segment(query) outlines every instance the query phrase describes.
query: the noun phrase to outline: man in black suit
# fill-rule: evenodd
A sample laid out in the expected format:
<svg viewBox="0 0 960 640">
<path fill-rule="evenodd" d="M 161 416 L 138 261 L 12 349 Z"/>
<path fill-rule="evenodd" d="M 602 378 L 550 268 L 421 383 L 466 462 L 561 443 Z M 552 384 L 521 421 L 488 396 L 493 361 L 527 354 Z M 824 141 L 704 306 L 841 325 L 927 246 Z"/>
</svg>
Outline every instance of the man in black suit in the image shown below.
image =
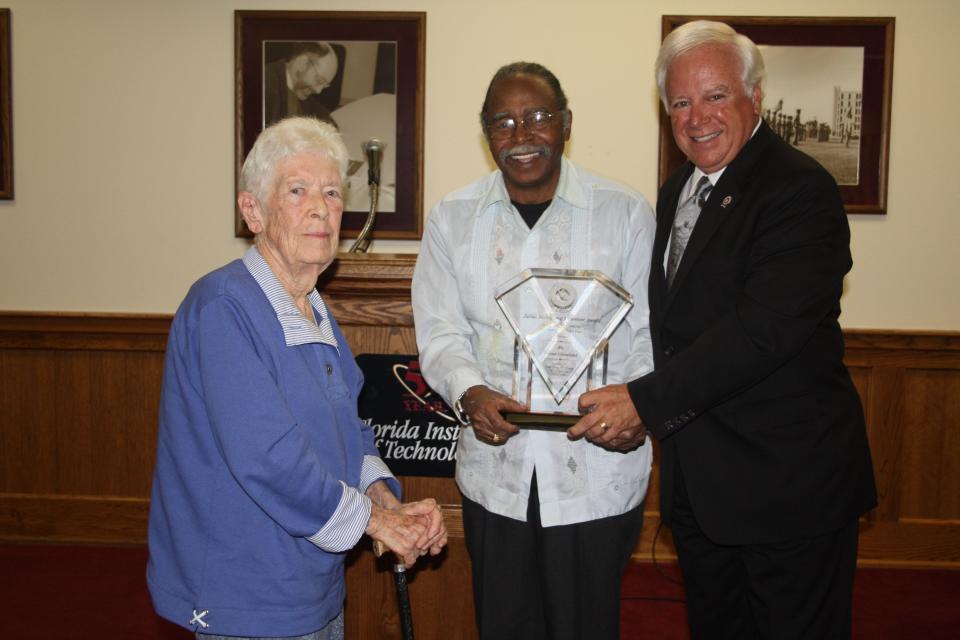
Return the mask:
<svg viewBox="0 0 960 640">
<path fill-rule="evenodd" d="M 844 276 L 851 267 L 848 223 L 835 181 L 820 165 L 779 138 L 761 119 L 763 61 L 754 43 L 721 23 L 697 21 L 678 28 L 664 40 L 657 62 L 657 83 L 678 145 L 690 160 L 664 183 L 657 202 L 657 225 L 649 287 L 655 371 L 634 381 L 585 393 L 579 401 L 586 414 L 568 433 L 616 449 L 630 449 L 651 433 L 661 442 L 661 513 L 672 530 L 684 579 L 692 638 L 849 638 L 852 592 L 857 552 L 858 516 L 876 505 L 876 493 L 861 404 L 843 361 L 843 339 L 838 320 Z"/>
</svg>

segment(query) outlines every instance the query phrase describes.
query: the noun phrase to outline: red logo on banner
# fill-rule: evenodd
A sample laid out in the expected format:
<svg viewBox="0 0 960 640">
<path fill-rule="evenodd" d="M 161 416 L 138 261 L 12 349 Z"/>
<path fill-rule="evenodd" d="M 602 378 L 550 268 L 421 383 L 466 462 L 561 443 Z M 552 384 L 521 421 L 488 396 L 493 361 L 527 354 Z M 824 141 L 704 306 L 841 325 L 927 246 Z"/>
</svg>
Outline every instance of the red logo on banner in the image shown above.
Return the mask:
<svg viewBox="0 0 960 640">
<path fill-rule="evenodd" d="M 431 398 L 435 394 L 427 385 L 420 371 L 419 361 L 415 359 L 409 361 L 407 365 L 399 364 L 393 365 L 393 375 L 410 397 L 403 400 L 405 409 L 410 412 L 433 412 L 451 422 L 456 422 L 455 418 L 445 412 L 445 403 L 437 397 Z"/>
</svg>

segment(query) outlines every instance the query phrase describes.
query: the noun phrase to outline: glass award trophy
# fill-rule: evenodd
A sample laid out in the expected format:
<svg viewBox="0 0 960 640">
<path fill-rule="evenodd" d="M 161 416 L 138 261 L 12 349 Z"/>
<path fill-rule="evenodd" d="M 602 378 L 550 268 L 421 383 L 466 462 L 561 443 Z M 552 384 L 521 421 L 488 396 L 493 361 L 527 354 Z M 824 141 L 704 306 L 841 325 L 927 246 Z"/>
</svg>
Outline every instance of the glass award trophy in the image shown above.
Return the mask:
<svg viewBox="0 0 960 640">
<path fill-rule="evenodd" d="M 598 270 L 534 269 L 525 270 L 498 289 L 494 296 L 515 334 L 512 397 L 529 408 L 529 413 L 507 413 L 504 419 L 520 427 L 566 429 L 580 418 L 577 400 L 586 391 L 606 384 L 607 354 L 608 340 L 633 305 L 632 295 Z"/>
</svg>

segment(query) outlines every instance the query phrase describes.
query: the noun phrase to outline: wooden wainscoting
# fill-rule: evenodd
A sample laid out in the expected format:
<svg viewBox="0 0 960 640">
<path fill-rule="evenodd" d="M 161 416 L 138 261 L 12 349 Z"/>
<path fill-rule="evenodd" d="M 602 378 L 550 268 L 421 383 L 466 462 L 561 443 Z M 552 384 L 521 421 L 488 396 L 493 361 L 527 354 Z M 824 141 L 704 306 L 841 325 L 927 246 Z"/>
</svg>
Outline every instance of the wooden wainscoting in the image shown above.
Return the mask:
<svg viewBox="0 0 960 640">
<path fill-rule="evenodd" d="M 879 497 L 879 506 L 867 514 L 861 526 L 859 557 L 861 564 L 960 567 L 960 379 L 960 333 L 940 333 L 865 331 L 847 331 L 845 359 L 864 405 Z"/>
<path fill-rule="evenodd" d="M 143 544 L 145 537 L 164 349 L 170 322 L 169 316 L 0 312 L 0 541 Z M 866 565 L 960 567 L 960 333 L 848 330 L 846 360 L 864 402 L 881 503 L 863 519 L 859 560 Z M 326 298 L 355 353 L 416 353 L 409 293 L 414 256 L 342 256 L 320 283 Z M 407 498 L 435 497 L 445 505 L 452 541 L 443 559 L 411 572 L 418 638 L 444 637 L 443 628 L 473 630 L 469 566 L 463 542 L 458 493 L 452 479 L 402 478 Z M 348 624 L 360 638 L 399 637 L 392 583 L 385 563 L 374 563 L 366 548 L 351 554 L 348 575 Z M 637 560 L 650 559 L 658 521 L 657 472 L 654 468 L 643 534 L 634 554 Z M 669 531 L 663 530 L 657 539 L 656 558 L 674 556 Z"/>
<path fill-rule="evenodd" d="M 161 374 L 170 317 L 94 314 L 1 313 L 0 318 L 0 539 L 8 541 L 38 541 L 120 543 L 143 542 L 154 456 Z"/>
</svg>

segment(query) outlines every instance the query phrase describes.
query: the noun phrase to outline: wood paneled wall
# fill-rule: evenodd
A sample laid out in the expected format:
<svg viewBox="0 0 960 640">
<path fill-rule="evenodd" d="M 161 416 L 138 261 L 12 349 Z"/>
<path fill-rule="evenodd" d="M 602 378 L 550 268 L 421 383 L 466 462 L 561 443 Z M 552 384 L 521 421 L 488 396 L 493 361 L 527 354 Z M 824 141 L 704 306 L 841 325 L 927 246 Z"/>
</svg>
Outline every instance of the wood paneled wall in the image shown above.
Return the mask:
<svg viewBox="0 0 960 640">
<path fill-rule="evenodd" d="M 162 366 L 170 316 L 0 312 L 0 541 L 143 544 L 145 536 Z M 881 503 L 861 522 L 861 564 L 960 567 L 960 332 L 846 331 L 848 365 L 864 401 Z M 414 256 L 341 256 L 320 284 L 355 353 L 416 353 L 409 293 Z M 451 479 L 403 478 L 408 498 L 435 497 L 446 506 L 452 542 L 443 558 L 410 573 L 418 638 L 449 637 L 448 629 L 461 629 L 464 638 L 473 633 L 469 564 L 463 544 L 458 492 Z M 399 637 L 392 583 L 386 562 L 375 562 L 366 548 L 351 553 L 348 575 L 348 624 L 353 638 Z M 658 522 L 656 466 L 647 504 L 644 531 L 634 558 L 649 560 Z M 669 530 L 657 536 L 656 558 L 673 557 Z"/>
</svg>

